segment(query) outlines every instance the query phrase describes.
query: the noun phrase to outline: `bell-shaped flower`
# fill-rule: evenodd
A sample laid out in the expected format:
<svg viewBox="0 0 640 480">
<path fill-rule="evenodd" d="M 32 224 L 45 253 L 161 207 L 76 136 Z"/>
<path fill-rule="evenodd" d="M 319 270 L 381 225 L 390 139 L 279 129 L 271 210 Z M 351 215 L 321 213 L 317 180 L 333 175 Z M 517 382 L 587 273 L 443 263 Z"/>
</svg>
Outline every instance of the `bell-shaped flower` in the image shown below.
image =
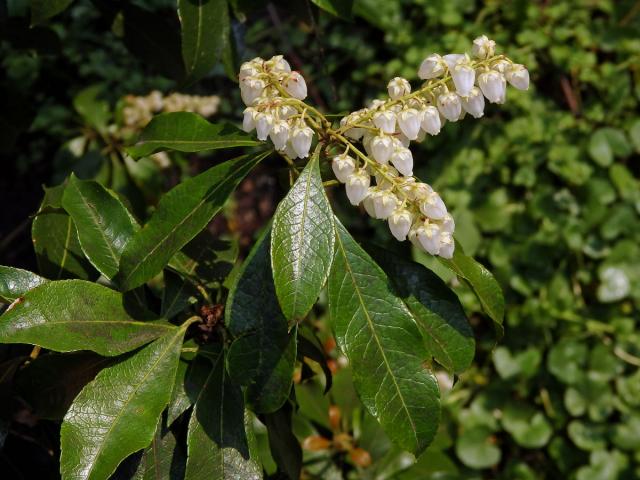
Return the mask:
<svg viewBox="0 0 640 480">
<path fill-rule="evenodd" d="M 393 236 L 399 241 L 405 241 L 413 222 L 413 216 L 407 209 L 401 208 L 397 208 L 388 218 L 388 225 Z"/>
<path fill-rule="evenodd" d="M 257 76 L 260 72 L 255 58 L 254 60 L 243 63 L 240 68 L 238 77 L 241 84 L 244 79 L 248 77 L 253 77 Z"/>
<path fill-rule="evenodd" d="M 438 109 L 441 114 L 449 121 L 454 122 L 458 120 L 462 112 L 462 109 L 460 97 L 454 92 L 449 92 L 443 94 L 438 97 Z"/>
<path fill-rule="evenodd" d="M 366 195 L 362 202 L 363 207 L 369 216 L 373 218 L 377 218 L 373 199 L 376 194 L 378 190 L 377 187 L 369 187 Z"/>
<path fill-rule="evenodd" d="M 397 116 L 397 119 L 400 131 L 410 140 L 414 140 L 417 138 L 421 125 L 421 116 L 418 110 L 411 108 L 400 111 Z"/>
<path fill-rule="evenodd" d="M 401 174 L 405 176 L 413 176 L 413 159 L 411 151 L 408 148 L 402 147 L 400 148 L 396 148 L 392 154 L 390 160 L 393 165 L 398 171 Z"/>
<path fill-rule="evenodd" d="M 381 190 L 372 196 L 373 204 L 376 216 L 376 218 L 382 219 L 386 219 L 395 211 L 399 204 L 399 201 L 395 195 L 389 190 Z"/>
<path fill-rule="evenodd" d="M 275 121 L 269 135 L 277 151 L 282 151 L 285 149 L 287 142 L 289 138 L 290 131 L 290 127 L 288 123 L 283 120 L 278 120 L 280 121 Z"/>
<path fill-rule="evenodd" d="M 272 115 L 268 113 L 260 112 L 256 116 L 256 126 L 257 136 L 259 140 L 263 141 L 267 140 L 267 138 L 273 126 L 274 120 Z"/>
<path fill-rule="evenodd" d="M 440 220 L 444 218 L 447 213 L 447 210 L 445 205 L 441 198 L 437 193 L 432 191 L 426 197 L 420 204 L 420 209 L 423 214 L 431 219 L 436 220 Z"/>
<path fill-rule="evenodd" d="M 287 73 L 291 72 L 291 67 L 287 60 L 281 55 L 276 55 L 266 62 L 266 66 L 274 71 Z"/>
<path fill-rule="evenodd" d="M 263 80 L 252 77 L 247 77 L 240 81 L 241 97 L 245 105 L 249 106 L 253 105 L 256 101 L 262 94 L 266 86 L 265 82 Z"/>
<path fill-rule="evenodd" d="M 468 96 L 474 85 L 475 79 L 475 70 L 467 63 L 460 62 L 451 68 L 451 74 L 457 93 L 463 97 Z"/>
<path fill-rule="evenodd" d="M 481 59 L 485 59 L 491 57 L 495 55 L 495 48 L 496 44 L 495 41 L 489 39 L 485 34 L 481 36 L 476 38 L 473 42 L 472 51 L 472 55 L 476 58 Z"/>
<path fill-rule="evenodd" d="M 258 112 L 252 107 L 247 107 L 243 113 L 243 121 L 242 128 L 246 133 L 250 132 L 256 128 L 256 116 Z"/>
<path fill-rule="evenodd" d="M 455 230 L 455 222 L 452 216 L 448 213 L 442 218 L 441 229 L 443 232 L 447 232 L 452 234 Z"/>
<path fill-rule="evenodd" d="M 446 259 L 452 259 L 455 248 L 455 243 L 451 234 L 451 233 L 444 231 L 440 232 L 440 245 L 438 253 L 439 256 Z"/>
<path fill-rule="evenodd" d="M 409 81 L 401 77 L 395 77 L 388 83 L 387 88 L 389 96 L 391 99 L 395 100 L 403 96 L 408 95 L 411 91 L 411 87 Z"/>
<path fill-rule="evenodd" d="M 367 195 L 370 184 L 370 175 L 363 169 L 359 169 L 350 175 L 345 183 L 347 197 L 352 205 L 358 205 Z"/>
<path fill-rule="evenodd" d="M 303 126 L 298 126 L 294 127 L 291 136 L 291 142 L 294 150 L 299 158 L 304 158 L 308 157 L 312 141 L 313 135 L 313 130 L 305 125 Z"/>
<path fill-rule="evenodd" d="M 387 164 L 392 154 L 394 149 L 394 145 L 393 138 L 387 135 L 379 135 L 372 138 L 369 146 L 372 155 L 375 160 L 379 163 L 383 164 Z"/>
<path fill-rule="evenodd" d="M 396 116 L 393 112 L 388 110 L 376 112 L 373 116 L 373 121 L 374 125 L 385 133 L 389 134 L 393 134 L 395 132 L 396 120 Z"/>
<path fill-rule="evenodd" d="M 426 223 L 417 229 L 417 238 L 421 247 L 427 252 L 432 255 L 438 255 L 440 248 L 440 238 L 441 234 L 439 226 L 433 223 Z"/>
<path fill-rule="evenodd" d="M 289 105 L 283 105 L 278 108 L 278 112 L 279 118 L 285 120 L 297 113 L 297 111 L 293 106 Z"/>
<path fill-rule="evenodd" d="M 461 98 L 462 106 L 464 110 L 475 118 L 479 118 L 483 116 L 484 107 L 485 107 L 484 97 L 481 92 L 479 88 L 473 87 L 470 92 L 468 96 Z"/>
<path fill-rule="evenodd" d="M 463 54 L 448 54 L 441 57 L 449 69 L 451 70 L 459 63 L 463 63 L 467 62 L 468 64 L 468 59 L 467 55 Z"/>
<path fill-rule="evenodd" d="M 445 69 L 445 64 L 442 58 L 439 54 L 432 54 L 425 58 L 422 62 L 419 68 L 418 74 L 419 78 L 424 79 L 431 79 L 436 78 L 440 76 L 444 73 Z"/>
<path fill-rule="evenodd" d="M 524 66 L 520 64 L 514 64 L 506 70 L 505 75 L 507 81 L 514 87 L 520 90 L 527 90 L 529 87 L 529 83 L 530 79 L 528 70 Z"/>
<path fill-rule="evenodd" d="M 291 72 L 283 82 L 283 86 L 287 93 L 293 97 L 297 99 L 302 100 L 306 98 L 307 94 L 307 88 L 306 83 L 302 75 L 298 72 L 294 71 L 295 72 Z"/>
<path fill-rule="evenodd" d="M 334 173 L 336 177 L 341 183 L 345 183 L 350 175 L 355 171 L 356 164 L 353 158 L 346 154 L 342 154 L 334 157 L 332 161 L 332 168 Z"/>
<path fill-rule="evenodd" d="M 374 171 L 377 186 L 379 190 L 388 190 L 394 188 L 394 179 L 398 178 L 399 174 L 397 169 L 390 165 L 379 165 L 375 172 Z"/>
<path fill-rule="evenodd" d="M 499 72 L 491 70 L 480 74 L 478 78 L 478 84 L 485 97 L 492 103 L 504 103 L 506 96 L 506 84 L 505 77 Z"/>
<path fill-rule="evenodd" d="M 422 117 L 421 128 L 427 133 L 431 135 L 436 135 L 440 132 L 442 125 L 440 114 L 437 108 L 433 106 L 426 106 L 422 113 Z"/>
</svg>

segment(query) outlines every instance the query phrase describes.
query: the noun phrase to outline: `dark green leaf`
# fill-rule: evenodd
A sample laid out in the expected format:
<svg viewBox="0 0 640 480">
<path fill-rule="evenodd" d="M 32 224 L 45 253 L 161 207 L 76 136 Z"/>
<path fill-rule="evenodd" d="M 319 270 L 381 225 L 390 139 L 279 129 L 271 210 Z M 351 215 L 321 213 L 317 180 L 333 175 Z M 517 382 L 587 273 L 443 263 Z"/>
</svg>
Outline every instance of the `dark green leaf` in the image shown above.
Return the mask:
<svg viewBox="0 0 640 480">
<path fill-rule="evenodd" d="M 300 474 L 302 465 L 302 451 L 298 441 L 292 430 L 292 405 L 287 401 L 281 408 L 274 412 L 269 414 L 265 414 L 262 419 L 267 428 L 269 445 L 273 458 L 278 466 L 278 470 L 284 473 L 288 478 L 293 480 L 300 478 Z"/>
<path fill-rule="evenodd" d="M 0 265 L 0 302 L 10 303 L 28 291 L 48 281 L 47 280 L 29 271 L 11 267 Z"/>
<path fill-rule="evenodd" d="M 425 364 L 428 354 L 422 342 L 420 332 L 404 303 L 390 291 L 389 281 L 384 273 L 336 220 L 337 237 L 335 257 L 328 285 L 329 308 L 333 331 L 338 345 L 348 359 L 353 371 L 353 382 L 362 402 L 372 415 L 378 420 L 389 437 L 402 448 L 418 455 L 429 445 L 437 430 L 440 413 L 439 391 L 437 381 Z"/>
<path fill-rule="evenodd" d="M 132 480 L 180 480 L 184 478 L 185 462 L 186 460 L 184 452 L 171 431 L 163 425 L 162 416 L 158 422 L 157 428 L 150 445 L 144 451 L 137 469 Z"/>
<path fill-rule="evenodd" d="M 89 261 L 103 274 L 110 279 L 118 272 L 120 257 L 127 243 L 131 239 L 138 227 L 134 220 L 117 197 L 95 181 L 86 181 L 80 180 L 72 174 L 66 187 L 62 201 L 63 206 L 75 223 L 81 247 Z"/>
<path fill-rule="evenodd" d="M 126 150 L 134 158 L 147 156 L 159 151 L 170 150 L 175 150 L 183 152 L 197 152 L 217 149 L 259 145 L 260 143 L 247 134 L 229 124 L 212 124 L 197 114 L 186 112 L 172 112 L 156 115 L 143 131 L 137 144 Z"/>
<path fill-rule="evenodd" d="M 329 273 L 334 251 L 335 235 L 331 207 L 325 193 L 320 174 L 319 163 L 320 147 L 318 147 L 307 165 L 287 195 L 280 203 L 274 215 L 271 239 L 271 260 L 276 291 L 283 313 L 290 323 L 304 318 L 316 301 Z"/>
<path fill-rule="evenodd" d="M 167 411 L 167 423 L 169 426 L 192 405 L 192 403 L 187 394 L 185 387 L 185 383 L 190 370 L 190 363 L 181 359 L 178 365 L 170 402 Z"/>
<path fill-rule="evenodd" d="M 65 10 L 74 0 L 31 0 L 31 25 L 37 25 Z"/>
<path fill-rule="evenodd" d="M 296 356 L 296 328 L 288 334 L 287 323 L 280 309 L 275 293 L 269 255 L 270 235 L 268 230 L 258 241 L 247 259 L 236 283 L 231 290 L 227 300 L 226 313 L 226 323 L 230 334 L 235 338 L 228 352 L 227 367 L 232 380 L 242 385 L 248 385 L 247 398 L 250 407 L 257 412 L 271 412 L 277 410 L 287 399 L 291 389 L 293 372 Z"/>
<path fill-rule="evenodd" d="M 186 325 L 168 333 L 156 341 L 113 366 L 104 369 L 85 387 L 74 401 L 63 422 L 61 430 L 61 473 L 63 479 L 77 478 L 102 480 L 108 478 L 122 460 L 132 453 L 146 447 L 152 442 L 158 419 L 169 401 L 178 363 L 183 337 L 186 329 Z"/>
<path fill-rule="evenodd" d="M 32 239 L 41 275 L 52 280 L 77 277 L 84 279 L 88 279 L 93 276 L 95 271 L 90 263 L 85 258 L 80 245 L 74 223 L 70 216 L 62 209 L 62 200 L 65 187 L 61 185 L 53 188 L 45 188 L 45 196 L 32 226 Z"/>
<path fill-rule="evenodd" d="M 332 373 L 328 366 L 325 354 L 320 347 L 299 333 L 298 338 L 297 353 L 300 358 L 306 357 L 318 363 L 322 369 L 325 376 L 325 384 L 324 393 L 327 393 L 331 389 L 332 383 Z"/>
<path fill-rule="evenodd" d="M 188 281 L 183 279 L 178 275 L 171 271 L 165 270 L 164 275 L 164 287 L 162 295 L 161 315 L 165 318 L 171 318 L 181 312 L 190 305 L 190 300 L 197 292 L 194 286 Z"/>
<path fill-rule="evenodd" d="M 186 82 L 191 83 L 197 81 L 211 71 L 218 61 L 225 45 L 230 31 L 228 8 L 226 0 L 178 0 L 178 11 L 181 23 L 182 49 L 182 55 L 186 70 Z"/>
<path fill-rule="evenodd" d="M 187 439 L 188 457 L 185 480 L 225 479 L 239 479 L 256 480 L 262 478 L 261 470 L 257 464 L 250 459 L 244 420 L 244 406 L 242 392 L 236 384 L 231 383 L 224 370 L 224 354 L 220 351 L 212 366 L 210 361 L 199 357 L 194 360 L 193 369 L 188 386 L 188 393 L 195 406 L 190 420 Z"/>
<path fill-rule="evenodd" d="M 484 310 L 493 321 L 495 331 L 498 339 L 502 338 L 504 331 L 502 324 L 504 316 L 504 298 L 500 286 L 489 270 L 488 270 L 481 264 L 465 254 L 460 244 L 456 240 L 454 255 L 452 259 L 445 259 L 438 257 L 439 261 L 460 277 L 466 281 L 478 298 Z"/>
<path fill-rule="evenodd" d="M 351 19 L 352 15 L 353 4 L 353 0 L 312 0 L 312 2 L 320 8 L 333 15 L 345 19 Z"/>
<path fill-rule="evenodd" d="M 128 243 L 121 257 L 120 272 L 115 278 L 124 290 L 132 289 L 143 284 L 161 271 L 176 253 L 200 232 L 222 207 L 230 193 L 251 169 L 270 153 L 266 152 L 258 155 L 245 155 L 218 165 L 197 176 L 183 182 L 166 194 L 160 201 L 158 207 L 149 221 Z"/>
<path fill-rule="evenodd" d="M 389 277 L 395 287 L 396 293 L 405 303 L 422 333 L 427 349 L 442 366 L 456 373 L 466 370 L 471 364 L 475 351 L 475 342 L 472 331 L 462 307 L 457 297 L 437 275 L 418 263 L 405 260 L 390 252 L 376 247 L 367 247 L 370 253 Z"/>
<path fill-rule="evenodd" d="M 125 303 L 121 294 L 101 285 L 80 280 L 66 280 L 45 283 L 26 293 L 10 307 L 0 318 L 0 343 L 21 343 L 34 344 L 59 352 L 90 350 L 105 356 L 114 356 L 132 350 L 176 329 L 173 325 L 161 320 L 153 321 L 144 321 L 131 315 L 129 306 Z M 153 314 L 147 313 L 142 320 L 150 320 Z"/>
</svg>

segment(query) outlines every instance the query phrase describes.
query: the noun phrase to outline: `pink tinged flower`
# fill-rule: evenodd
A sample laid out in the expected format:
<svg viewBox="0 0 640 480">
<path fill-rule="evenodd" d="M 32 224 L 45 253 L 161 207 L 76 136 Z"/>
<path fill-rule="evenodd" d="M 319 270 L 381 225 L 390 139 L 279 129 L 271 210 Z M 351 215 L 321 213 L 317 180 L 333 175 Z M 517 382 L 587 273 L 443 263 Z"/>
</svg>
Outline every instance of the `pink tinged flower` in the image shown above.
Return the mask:
<svg viewBox="0 0 640 480">
<path fill-rule="evenodd" d="M 293 129 L 291 141 L 294 150 L 299 158 L 304 158 L 308 157 L 312 141 L 313 135 L 313 130 L 306 126 L 301 127 L 296 127 Z"/>
<path fill-rule="evenodd" d="M 438 224 L 428 223 L 417 229 L 417 235 L 420 246 L 427 252 L 432 255 L 438 255 L 440 248 L 440 237 L 441 233 Z"/>
<path fill-rule="evenodd" d="M 438 98 L 438 109 L 441 114 L 449 121 L 454 122 L 458 120 L 462 112 L 462 107 L 461 103 L 460 98 L 455 92 L 450 92 L 442 94 Z"/>
<path fill-rule="evenodd" d="M 287 122 L 282 120 L 274 122 L 274 123 L 269 135 L 277 151 L 282 151 L 285 149 L 287 142 L 289 138 L 290 128 Z"/>
<path fill-rule="evenodd" d="M 413 159 L 411 151 L 408 148 L 402 147 L 400 148 L 396 148 L 391 156 L 390 160 L 393 165 L 398 171 L 401 174 L 405 176 L 413 176 Z"/>
<path fill-rule="evenodd" d="M 407 209 L 402 209 L 397 209 L 389 216 L 388 221 L 389 227 L 392 234 L 398 241 L 405 241 L 410 230 L 413 220 L 411 213 Z"/>
<path fill-rule="evenodd" d="M 424 110 L 421 124 L 421 128 L 427 133 L 431 135 L 436 135 L 440 132 L 442 125 L 440 114 L 437 108 L 433 106 L 427 106 Z"/>
<path fill-rule="evenodd" d="M 362 202 L 367 195 L 370 182 L 370 175 L 365 170 L 361 169 L 356 171 L 351 175 L 349 177 L 345 185 L 347 196 L 351 204 L 355 206 Z"/>
<path fill-rule="evenodd" d="M 485 97 L 492 103 L 503 103 L 506 99 L 506 84 L 505 77 L 500 73 L 496 71 L 489 71 L 479 75 L 478 80 L 478 84 Z"/>
<path fill-rule="evenodd" d="M 403 110 L 397 115 L 397 119 L 400 130 L 409 140 L 414 140 L 417 138 L 421 125 L 421 117 L 419 112 L 412 108 Z"/>
<path fill-rule="evenodd" d="M 432 54 L 425 58 L 422 62 L 419 68 L 418 75 L 421 79 L 430 79 L 438 77 L 443 74 L 445 69 L 445 65 L 441 56 L 437 54 Z"/>
<path fill-rule="evenodd" d="M 474 85 L 475 79 L 475 70 L 470 65 L 463 63 L 457 63 L 451 70 L 452 78 L 458 94 L 463 97 L 468 96 Z"/>
<path fill-rule="evenodd" d="M 432 192 L 428 194 L 424 200 L 420 205 L 420 209 L 422 213 L 431 219 L 436 220 L 440 220 L 444 218 L 447 213 L 447 210 L 445 205 L 441 198 L 437 193 L 432 191 Z"/>
<path fill-rule="evenodd" d="M 349 177 L 355 170 L 355 162 L 353 158 L 345 154 L 334 156 L 332 163 L 332 168 L 334 173 L 336 177 L 341 183 L 345 183 Z"/>
<path fill-rule="evenodd" d="M 272 128 L 273 124 L 273 116 L 268 113 L 259 112 L 256 117 L 256 125 L 257 135 L 258 139 L 262 141 L 266 141 L 269 134 Z"/>
<path fill-rule="evenodd" d="M 289 74 L 287 78 L 283 82 L 283 86 L 289 95 L 297 99 L 302 100 L 306 98 L 307 94 L 307 88 L 306 83 L 302 75 L 298 72 L 294 71 Z"/>
<path fill-rule="evenodd" d="M 243 113 L 243 123 L 242 128 L 246 133 L 250 132 L 256 128 L 256 116 L 258 112 L 252 107 L 247 107 Z"/>
<path fill-rule="evenodd" d="M 369 145 L 370 150 L 372 155 L 377 162 L 383 164 L 387 164 L 393 152 L 394 148 L 394 143 L 392 137 L 385 135 L 379 135 L 374 137 L 373 137 Z"/>
<path fill-rule="evenodd" d="M 440 233 L 440 244 L 438 254 L 441 257 L 447 259 L 452 259 L 455 248 L 455 243 L 451 234 L 451 233 L 445 231 Z"/>
<path fill-rule="evenodd" d="M 481 91 L 477 87 L 473 87 L 468 96 L 461 98 L 462 106 L 464 110 L 475 118 L 479 118 L 483 116 L 483 111 L 485 106 L 484 97 Z"/>
<path fill-rule="evenodd" d="M 396 115 L 390 110 L 384 111 L 376 112 L 373 117 L 373 121 L 374 125 L 385 133 L 389 134 L 393 134 L 395 132 L 396 120 Z"/>
<path fill-rule="evenodd" d="M 520 90 L 527 90 L 529 87 L 529 82 L 530 82 L 528 70 L 521 64 L 513 64 L 510 68 L 506 69 L 505 76 L 507 81 L 514 87 Z"/>
</svg>

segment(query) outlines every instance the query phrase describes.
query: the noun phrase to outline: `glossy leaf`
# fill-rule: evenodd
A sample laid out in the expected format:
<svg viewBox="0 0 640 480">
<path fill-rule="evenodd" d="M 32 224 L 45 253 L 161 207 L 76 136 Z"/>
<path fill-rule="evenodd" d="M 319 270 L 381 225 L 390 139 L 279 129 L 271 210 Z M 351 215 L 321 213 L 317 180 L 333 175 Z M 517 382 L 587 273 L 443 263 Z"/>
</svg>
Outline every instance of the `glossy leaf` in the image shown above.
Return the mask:
<svg viewBox="0 0 640 480">
<path fill-rule="evenodd" d="M 179 275 L 167 270 L 164 273 L 164 288 L 162 292 L 161 315 L 165 318 L 171 318 L 180 313 L 190 304 L 190 300 L 197 292 L 193 285 L 189 281 L 183 280 Z"/>
<path fill-rule="evenodd" d="M 274 215 L 271 239 L 271 259 L 276 292 L 283 312 L 290 323 L 303 319 L 315 303 L 330 271 L 334 250 L 335 236 L 332 211 L 322 183 L 319 166 L 319 146 L 287 195 L 280 203 Z"/>
<path fill-rule="evenodd" d="M 36 25 L 42 23 L 48 19 L 64 11 L 74 0 L 30 0 L 31 8 L 31 24 Z"/>
<path fill-rule="evenodd" d="M 265 414 L 262 418 L 268 432 L 268 440 L 271 453 L 280 471 L 284 472 L 287 477 L 291 479 L 299 479 L 302 465 L 302 451 L 299 443 L 292 431 L 292 406 L 288 401 L 279 409 L 273 413 Z"/>
<path fill-rule="evenodd" d="M 175 150 L 183 152 L 197 152 L 216 149 L 259 145 L 260 143 L 247 134 L 229 124 L 212 124 L 197 114 L 186 112 L 171 112 L 158 115 L 145 127 L 136 145 L 128 148 L 127 151 L 134 159 L 150 155 L 157 152 L 167 150 Z"/>
<path fill-rule="evenodd" d="M 59 352 L 90 350 L 105 356 L 114 356 L 132 350 L 176 329 L 173 325 L 161 320 L 149 321 L 154 317 L 148 311 L 143 318 L 132 315 L 121 294 L 101 285 L 80 280 L 66 280 L 45 283 L 26 293 L 9 308 L 0 318 L 0 343 L 21 343 L 34 344 Z"/>
<path fill-rule="evenodd" d="M 187 438 L 188 456 L 185 480 L 225 479 L 239 479 L 256 480 L 262 478 L 262 472 L 258 465 L 250 459 L 244 420 L 244 403 L 240 387 L 230 381 L 225 371 L 223 354 L 221 350 L 212 364 L 209 360 L 198 358 L 194 359 L 193 370 L 187 392 L 195 406 L 190 419 Z"/>
<path fill-rule="evenodd" d="M 205 76 L 217 63 L 225 46 L 230 29 L 227 0 L 178 0 L 178 11 L 181 23 L 182 54 L 187 76 L 187 82 L 194 82 Z"/>
<path fill-rule="evenodd" d="M 189 408 L 192 404 L 192 403 L 187 394 L 185 386 L 190 369 L 190 363 L 181 358 L 178 365 L 176 376 L 167 412 L 167 425 L 171 426 L 173 422 Z"/>
<path fill-rule="evenodd" d="M 110 279 L 118 272 L 120 257 L 128 241 L 132 238 L 138 226 L 119 199 L 97 182 L 80 180 L 72 174 L 66 187 L 61 204 L 71 216 L 75 224 L 82 249 L 86 256 L 96 268 L 100 272 Z"/>
<path fill-rule="evenodd" d="M 367 247 L 369 251 L 391 280 L 395 288 L 396 295 L 402 299 L 411 313 L 423 336 L 427 349 L 441 365 L 453 372 L 460 372 L 466 370 L 472 362 L 475 351 L 475 339 L 463 309 L 457 297 L 437 275 L 418 263 L 406 260 L 383 249 L 375 247 Z"/>
<path fill-rule="evenodd" d="M 271 412 L 277 410 L 287 399 L 291 389 L 293 372 L 296 356 L 296 329 L 288 333 L 287 322 L 282 313 L 275 294 L 269 254 L 270 236 L 268 230 L 258 241 L 246 260 L 237 282 L 231 289 L 226 305 L 226 321 L 227 327 L 234 340 L 228 352 L 227 367 L 232 380 L 242 385 L 248 385 L 247 400 L 251 409 L 257 412 Z"/>
<path fill-rule="evenodd" d="M 150 445 L 144 451 L 137 469 L 132 480 L 180 480 L 184 478 L 186 456 L 181 446 L 177 441 L 172 431 L 165 427 L 161 417 Z"/>
<path fill-rule="evenodd" d="M 160 272 L 177 252 L 199 233 L 222 207 L 230 193 L 251 169 L 270 153 L 266 152 L 258 155 L 247 155 L 225 162 L 183 182 L 162 197 L 156 210 L 147 224 L 128 243 L 122 255 L 120 263 L 120 272 L 116 279 L 124 290 L 129 290 L 141 285 Z"/>
<path fill-rule="evenodd" d="M 498 283 L 489 270 L 488 270 L 480 263 L 465 254 L 460 244 L 456 240 L 456 245 L 453 258 L 449 260 L 438 257 L 439 261 L 467 282 L 479 300 L 484 310 L 493 321 L 495 331 L 498 339 L 502 338 L 504 331 L 503 322 L 505 305 L 502 291 Z"/>
<path fill-rule="evenodd" d="M 336 220 L 337 237 L 335 257 L 328 285 L 329 311 L 335 338 L 341 350 L 348 358 L 353 371 L 353 382 L 363 404 L 380 423 L 391 439 L 402 448 L 418 455 L 429 445 L 437 430 L 440 413 L 439 389 L 434 375 L 426 368 L 425 361 L 429 355 L 424 347 L 419 330 L 406 306 L 390 289 L 388 279 L 385 274 Z"/>
<path fill-rule="evenodd" d="M 54 280 L 65 278 L 76 278 L 88 279 L 94 276 L 95 271 L 89 261 L 85 258 L 80 245 L 73 220 L 62 208 L 62 200 L 65 187 L 62 185 L 51 188 L 45 188 L 45 195 L 40 208 L 32 224 L 32 239 L 38 263 L 40 274 L 47 278 Z"/>
<path fill-rule="evenodd" d="M 63 480 L 78 478 L 88 479 L 107 479 L 122 460 L 132 453 L 148 446 L 153 439 L 158 419 L 169 401 L 179 359 L 182 342 L 186 327 L 182 327 L 171 332 L 115 365 L 101 371 L 92 382 L 85 387 L 74 401 L 64 419 L 61 430 L 61 472 Z"/>
<path fill-rule="evenodd" d="M 46 282 L 46 279 L 36 274 L 29 271 L 17 268 L 0 265 L 0 302 L 10 303 L 28 291 Z"/>
</svg>

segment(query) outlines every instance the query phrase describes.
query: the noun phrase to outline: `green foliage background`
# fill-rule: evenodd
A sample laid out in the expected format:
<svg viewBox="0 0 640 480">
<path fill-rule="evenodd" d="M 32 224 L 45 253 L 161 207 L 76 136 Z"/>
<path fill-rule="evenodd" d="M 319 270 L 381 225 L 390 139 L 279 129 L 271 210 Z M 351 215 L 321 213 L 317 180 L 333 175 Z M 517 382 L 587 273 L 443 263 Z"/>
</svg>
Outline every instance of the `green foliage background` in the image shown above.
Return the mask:
<svg viewBox="0 0 640 480">
<path fill-rule="evenodd" d="M 479 339 L 475 361 L 445 399 L 446 413 L 438 439 L 417 464 L 392 447 L 373 421 L 353 406 L 347 370 L 336 375 L 332 400 L 340 405 L 361 446 L 371 453 L 373 466 L 353 472 L 354 478 L 437 479 L 503 478 L 508 479 L 573 478 L 580 480 L 634 479 L 640 477 L 640 339 L 637 308 L 640 297 L 640 109 L 640 9 L 634 1 L 579 0 L 554 2 L 446 0 L 355 0 L 352 19 L 338 18 L 304 2 L 274 2 L 267 7 L 257 0 L 234 1 L 232 35 L 240 59 L 283 53 L 310 83 L 310 101 L 333 113 L 355 110 L 384 91 L 388 79 L 400 75 L 415 81 L 417 67 L 426 54 L 468 51 L 472 39 L 483 33 L 496 40 L 501 51 L 531 69 L 532 86 L 529 92 L 510 91 L 505 106 L 488 106 L 483 120 L 447 124 L 439 136 L 427 139 L 415 153 L 418 177 L 436 186 L 457 220 L 457 237 L 467 253 L 481 260 L 498 278 L 506 295 L 505 336 L 493 350 L 493 332 L 473 294 L 462 285 L 457 288 Z M 65 160 L 59 147 L 79 134 L 87 120 L 73 103 L 79 91 L 98 83 L 111 106 L 126 93 L 144 94 L 154 88 L 167 92 L 177 89 L 222 96 L 221 116 L 237 121 L 242 109 L 238 90 L 220 63 L 201 82 L 185 87 L 172 77 L 172 67 L 133 52 L 117 16 L 105 24 L 108 10 L 103 3 L 82 0 L 41 28 L 42 37 L 9 35 L 28 31 L 26 23 L 14 22 L 1 38 L 0 117 L 4 176 L 0 181 L 4 204 L 23 202 L 14 212 L 3 212 L 3 239 L 37 206 L 41 199 L 39 184 L 54 185 L 74 167 L 90 165 L 84 178 L 95 175 L 112 188 L 129 193 L 133 203 L 167 187 L 140 174 L 137 183 L 93 165 L 86 159 Z M 303 385 L 296 390 L 302 411 L 294 417 L 294 429 L 301 440 L 323 424 L 329 400 Z M 369 220 L 346 207 L 343 212 L 354 230 L 396 249 L 383 223 Z M 142 0 L 129 3 L 164 17 L 169 27 L 175 19 L 174 1 Z M 2 263 L 29 266 L 32 261 L 19 245 L 3 243 Z M 3 16 L 26 8 L 19 1 L 3 1 L 0 6 Z M 419 258 L 449 281 L 455 280 L 436 261 Z M 316 473 L 325 478 L 339 478 L 336 468 Z M 185 159 L 179 174 L 190 171 Z M 313 2 L 326 7 L 340 2 Z M 314 412 L 325 412 L 312 423 Z"/>
</svg>

